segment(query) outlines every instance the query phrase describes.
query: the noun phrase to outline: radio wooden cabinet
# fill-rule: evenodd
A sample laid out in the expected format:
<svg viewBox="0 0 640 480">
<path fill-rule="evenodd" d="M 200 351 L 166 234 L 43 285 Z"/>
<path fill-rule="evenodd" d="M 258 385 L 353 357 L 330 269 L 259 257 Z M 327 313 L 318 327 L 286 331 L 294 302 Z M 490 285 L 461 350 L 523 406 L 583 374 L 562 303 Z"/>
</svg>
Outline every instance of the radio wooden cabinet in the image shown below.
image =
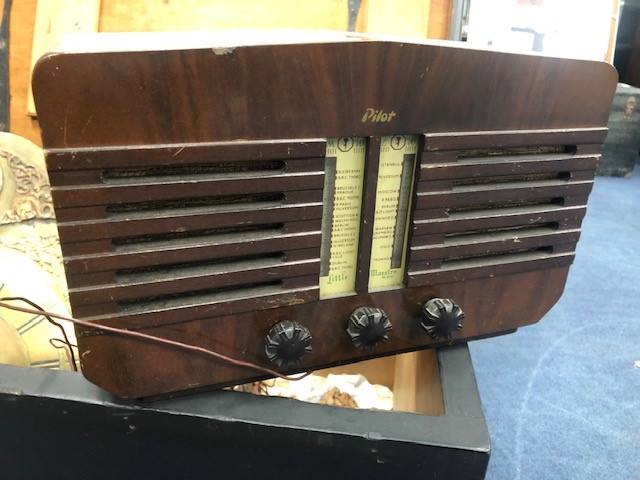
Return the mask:
<svg viewBox="0 0 640 480">
<path fill-rule="evenodd" d="M 33 86 L 52 189 L 74 316 L 93 322 L 97 328 L 77 327 L 83 374 L 93 382 L 122 397 L 145 397 L 264 378 L 261 372 L 156 343 L 101 331 L 99 325 L 120 327 L 207 348 L 234 358 L 290 373 L 499 334 L 538 321 L 560 298 L 574 253 L 602 145 L 617 78 L 614 68 L 604 63 L 482 51 L 457 46 L 335 33 L 238 32 L 210 34 L 103 34 L 71 40 L 39 60 L 34 72 Z"/>
</svg>

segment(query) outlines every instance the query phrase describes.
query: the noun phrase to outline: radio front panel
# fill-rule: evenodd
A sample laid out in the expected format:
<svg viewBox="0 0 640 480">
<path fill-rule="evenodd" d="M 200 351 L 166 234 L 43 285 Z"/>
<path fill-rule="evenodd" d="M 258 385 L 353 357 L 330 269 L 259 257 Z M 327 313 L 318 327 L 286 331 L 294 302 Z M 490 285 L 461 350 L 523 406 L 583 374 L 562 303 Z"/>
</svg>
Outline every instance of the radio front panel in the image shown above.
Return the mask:
<svg viewBox="0 0 640 480">
<path fill-rule="evenodd" d="M 606 117 L 616 81 L 604 64 L 347 37 L 338 41 L 217 48 L 62 51 L 42 58 L 35 71 L 34 85 L 74 316 L 99 324 L 135 330 L 203 347 L 234 358 L 289 373 L 503 333 L 538 321 L 560 297 L 573 257 L 606 130 Z M 121 396 L 140 397 L 264 378 L 254 370 L 144 341 L 82 327 L 77 330 L 84 374 L 94 382 Z M 547 93 L 534 101 L 531 93 Z"/>
</svg>

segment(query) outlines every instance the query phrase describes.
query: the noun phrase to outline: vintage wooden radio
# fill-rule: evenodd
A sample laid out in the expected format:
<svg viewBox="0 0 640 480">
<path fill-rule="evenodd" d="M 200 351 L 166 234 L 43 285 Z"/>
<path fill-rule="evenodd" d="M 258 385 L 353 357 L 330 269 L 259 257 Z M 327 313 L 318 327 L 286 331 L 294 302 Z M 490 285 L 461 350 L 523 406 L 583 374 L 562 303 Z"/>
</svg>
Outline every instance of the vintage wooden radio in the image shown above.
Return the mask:
<svg viewBox="0 0 640 480">
<path fill-rule="evenodd" d="M 97 325 L 120 327 L 206 348 L 243 361 L 289 373 L 498 334 L 538 321 L 560 297 L 572 259 L 601 149 L 616 81 L 616 70 L 604 63 L 492 52 L 447 45 L 333 33 L 239 33 L 104 35 L 67 43 L 38 61 L 33 82 L 74 315 Z M 179 349 L 94 328 L 77 327 L 84 376 L 107 390 L 125 397 L 147 397 L 208 386 L 220 386 L 266 377 L 262 372 Z"/>
</svg>

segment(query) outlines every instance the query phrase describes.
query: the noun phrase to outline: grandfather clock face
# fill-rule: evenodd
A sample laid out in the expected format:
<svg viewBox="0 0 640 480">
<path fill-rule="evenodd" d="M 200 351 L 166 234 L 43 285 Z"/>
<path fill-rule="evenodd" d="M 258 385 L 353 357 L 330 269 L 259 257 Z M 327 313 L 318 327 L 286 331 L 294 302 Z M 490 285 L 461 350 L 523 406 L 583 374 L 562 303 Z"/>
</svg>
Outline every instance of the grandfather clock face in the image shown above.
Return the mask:
<svg viewBox="0 0 640 480">
<path fill-rule="evenodd" d="M 40 315 L 23 314 L 19 312 L 12 312 L 8 314 L 4 311 L 0 317 L 2 336 L 2 351 L 0 355 L 0 361 L 14 365 L 38 367 L 67 369 L 68 364 L 63 351 L 52 346 L 48 341 L 52 338 L 61 338 L 60 331 L 56 328 L 51 326 L 44 316 Z"/>
<path fill-rule="evenodd" d="M 27 346 L 18 331 L 9 320 L 0 314 L 0 337 L 1 341 L 0 356 L 0 363 L 21 366 L 29 366 L 30 362 L 30 358 Z"/>
<path fill-rule="evenodd" d="M 46 310 L 65 315 L 69 314 L 65 280 L 47 173 L 45 168 L 42 149 L 25 139 L 5 132 L 0 132 L 0 297 L 25 297 Z M 72 369 L 64 349 L 54 348 L 50 339 L 63 338 L 62 331 L 41 315 L 33 315 L 0 308 L 0 363 L 27 366 Z M 75 336 L 71 326 L 66 325 L 67 335 L 73 343 Z M 53 342 L 60 347 L 61 342 Z M 22 302 L 13 302 L 18 306 Z"/>
<path fill-rule="evenodd" d="M 51 343 L 50 339 L 62 339 L 63 335 L 59 328 L 51 324 L 44 316 L 13 311 L 6 309 L 0 309 L 0 362 L 15 365 L 70 370 L 71 366 L 64 349 L 55 348 Z M 56 290 L 49 279 L 49 275 L 28 259 L 20 255 L 0 251 L 0 261 L 3 266 L 0 282 L 0 297 L 11 297 L 18 296 L 25 297 L 47 310 L 69 316 L 64 299 Z M 72 343 L 74 341 L 73 329 L 67 325 L 65 329 Z M 20 302 L 11 302 L 17 305 L 29 306 Z M 62 345 L 62 342 L 53 342 L 57 345 Z"/>
</svg>

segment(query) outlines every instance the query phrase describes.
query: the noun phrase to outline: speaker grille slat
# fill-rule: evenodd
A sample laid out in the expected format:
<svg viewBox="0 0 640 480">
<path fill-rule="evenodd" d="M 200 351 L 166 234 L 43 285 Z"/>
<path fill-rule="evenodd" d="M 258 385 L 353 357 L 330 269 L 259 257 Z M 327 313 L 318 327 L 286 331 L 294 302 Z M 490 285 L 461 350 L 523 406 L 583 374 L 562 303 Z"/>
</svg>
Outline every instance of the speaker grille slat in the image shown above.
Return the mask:
<svg viewBox="0 0 640 480">
<path fill-rule="evenodd" d="M 423 164 L 421 170 L 421 180 L 471 179 L 481 177 L 497 176 L 520 175 L 525 172 L 529 175 L 545 173 L 557 173 L 565 171 L 577 171 L 592 170 L 596 168 L 597 158 L 592 155 L 566 155 L 558 156 L 532 155 L 501 157 L 481 157 L 461 159 L 457 157 L 456 152 L 445 152 L 450 154 L 441 158 L 430 156 L 428 162 Z"/>
<path fill-rule="evenodd" d="M 158 308 L 159 304 L 147 304 L 143 307 L 122 310 L 117 313 L 102 314 L 83 307 L 77 307 L 79 316 L 89 318 L 96 323 L 107 322 L 111 325 L 118 327 L 133 328 L 146 328 L 150 325 L 156 326 L 187 322 L 193 320 L 242 313 L 310 302 L 318 299 L 318 287 L 311 284 L 310 278 L 306 286 L 301 283 L 289 288 L 285 282 L 276 282 L 260 285 L 253 285 L 246 288 L 236 289 L 214 297 L 212 294 L 206 294 L 200 301 L 196 298 L 158 310 L 148 307 L 152 305 Z"/>
<path fill-rule="evenodd" d="M 242 241 L 219 241 L 215 239 L 186 245 L 177 243 L 170 248 L 148 249 L 141 248 L 114 252 L 105 252 L 94 254 L 68 256 L 65 261 L 65 266 L 68 275 L 91 272 L 106 271 L 167 263 L 174 261 L 186 262 L 238 256 L 256 253 L 269 253 L 274 251 L 313 248 L 320 248 L 320 229 L 316 231 L 297 233 L 273 232 L 267 232 L 253 238 Z"/>
<path fill-rule="evenodd" d="M 309 138 L 292 140 L 284 139 L 273 139 L 267 142 L 258 140 L 239 140 L 231 142 L 215 142 L 187 144 L 160 145 L 152 148 L 132 146 L 128 147 L 108 147 L 97 149 L 74 149 L 73 154 L 63 151 L 52 151 L 47 156 L 47 163 L 53 183 L 61 184 L 61 179 L 56 173 L 64 171 L 67 178 L 67 173 L 80 170 L 97 169 L 122 168 L 123 164 L 139 167 L 168 165 L 199 164 L 217 162 L 244 161 L 250 159 L 270 160 L 323 158 L 327 146 L 324 139 Z"/>
<path fill-rule="evenodd" d="M 231 195 L 227 196 L 199 197 L 174 200 L 167 200 L 109 205 L 106 209 L 108 218 L 118 219 L 123 217 L 128 219 L 140 217 L 144 218 L 150 215 L 171 215 L 181 212 L 223 211 L 227 209 L 240 209 L 244 207 L 250 209 L 257 206 L 264 207 L 268 206 L 272 207 L 283 204 L 285 197 L 283 193 L 266 192 L 264 193 Z"/>
<path fill-rule="evenodd" d="M 408 287 L 464 281 L 495 276 L 532 271 L 547 268 L 556 268 L 569 266 L 572 262 L 574 257 L 574 253 L 551 253 L 547 250 L 535 250 L 523 251 L 506 254 L 462 259 L 450 260 L 438 268 L 423 270 L 416 270 L 411 272 L 408 281 Z"/>
<path fill-rule="evenodd" d="M 518 252 L 524 249 L 532 249 L 550 247 L 557 244 L 576 243 L 579 236 L 579 231 L 571 230 L 560 233 L 551 228 L 541 227 L 542 228 L 512 229 L 504 233 L 484 234 L 466 234 L 462 236 L 447 237 L 444 244 L 416 246 L 412 249 L 412 259 L 419 260 L 434 259 L 444 261 L 501 253 Z"/>
<path fill-rule="evenodd" d="M 548 222 L 552 222 L 565 226 L 582 218 L 586 211 L 585 207 L 564 207 L 550 202 L 534 205 L 513 206 L 490 209 L 470 210 L 450 212 L 448 218 L 440 218 L 428 220 L 415 220 L 414 227 L 414 236 L 438 233 L 452 233 L 495 228 L 515 227 Z"/>
<path fill-rule="evenodd" d="M 138 182 L 154 182 L 166 180 L 171 181 L 200 181 L 212 179 L 228 179 L 240 176 L 263 176 L 271 174 L 282 174 L 285 170 L 285 162 L 281 160 L 255 160 L 253 161 L 219 162 L 208 164 L 178 165 L 164 165 L 140 168 L 134 168 L 130 167 L 106 169 L 101 176 L 104 183 L 111 184 L 134 184 Z"/>
<path fill-rule="evenodd" d="M 125 273 L 116 272 L 114 283 L 70 289 L 70 296 L 76 305 L 86 305 L 102 303 L 107 298 L 114 301 L 133 300 L 147 296 L 151 288 L 160 296 L 200 289 L 203 284 L 212 288 L 239 285 L 247 282 L 247 271 L 251 271 L 251 279 L 256 282 L 264 282 L 274 278 L 291 278 L 313 274 L 317 269 L 317 259 L 286 261 L 284 253 L 259 256 L 250 256 L 233 260 L 224 259 L 216 262 L 196 262 L 191 264 L 173 265 L 150 268 L 131 269 Z"/>
<path fill-rule="evenodd" d="M 177 206 L 173 202 L 164 207 L 153 204 L 153 209 L 148 201 L 136 210 L 138 204 L 125 204 L 125 209 L 107 209 L 106 213 L 102 210 L 102 218 L 69 222 L 59 222 L 59 232 L 66 242 L 77 242 L 136 235 L 155 234 L 166 232 L 178 232 L 203 229 L 211 225 L 226 227 L 253 225 L 272 222 L 292 223 L 322 218 L 321 191 L 307 191 L 301 200 L 299 196 L 280 193 L 257 195 L 253 201 L 243 201 L 215 204 Z M 244 194 L 242 198 L 253 197 Z"/>
<path fill-rule="evenodd" d="M 60 208 L 75 207 L 90 205 L 108 205 L 120 203 L 141 202 L 167 199 L 168 191 L 172 198 L 191 198 L 195 196 L 209 196 L 213 191 L 218 195 L 228 195 L 267 192 L 279 192 L 293 190 L 313 190 L 322 189 L 324 173 L 320 171 L 312 172 L 288 174 L 278 174 L 267 176 L 250 176 L 242 175 L 232 179 L 225 179 L 181 180 L 183 179 L 148 181 L 115 185 L 109 184 L 98 184 L 78 186 L 63 186 L 55 189 L 55 200 Z"/>
<path fill-rule="evenodd" d="M 282 281 L 270 281 L 245 285 L 236 285 L 236 286 L 202 290 L 197 290 L 186 293 L 168 294 L 151 297 L 119 302 L 118 307 L 119 311 L 126 314 L 147 313 L 157 311 L 175 309 L 179 309 L 230 301 L 245 298 L 249 296 L 259 297 L 268 294 L 272 294 L 276 293 L 281 285 Z"/>
</svg>

